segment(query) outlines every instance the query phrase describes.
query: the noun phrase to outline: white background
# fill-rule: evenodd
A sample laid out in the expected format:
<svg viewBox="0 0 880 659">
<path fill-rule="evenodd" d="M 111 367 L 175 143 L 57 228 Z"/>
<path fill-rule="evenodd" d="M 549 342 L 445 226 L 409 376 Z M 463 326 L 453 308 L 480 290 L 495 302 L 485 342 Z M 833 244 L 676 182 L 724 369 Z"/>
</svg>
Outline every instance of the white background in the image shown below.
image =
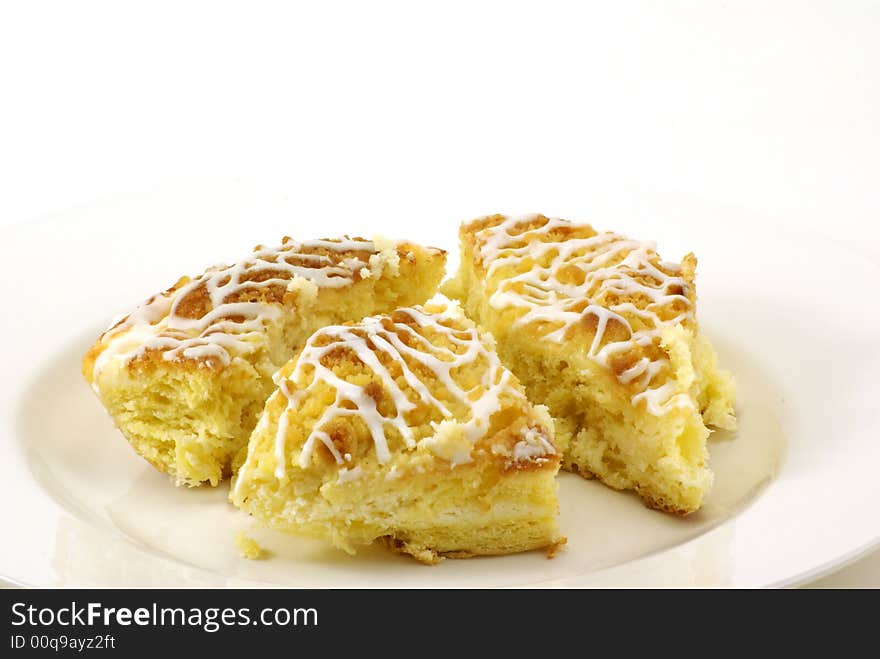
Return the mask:
<svg viewBox="0 0 880 659">
<path fill-rule="evenodd" d="M 594 220 L 589 210 L 634 188 L 686 194 L 739 207 L 800 231 L 818 232 L 880 261 L 880 39 L 880 2 L 617 2 L 587 3 L 447 2 L 439 3 L 232 3 L 8 2 L 0 7 L 0 227 L 103 197 L 220 180 L 249 181 L 287 194 L 304 218 L 351 216 L 393 224 L 457 221 L 486 212 L 541 212 Z M 880 553 L 819 582 L 831 586 L 880 585 Z M 736 231 L 706 218 L 706 231 Z M 210 218 L 192 218 L 211 229 Z"/>
</svg>

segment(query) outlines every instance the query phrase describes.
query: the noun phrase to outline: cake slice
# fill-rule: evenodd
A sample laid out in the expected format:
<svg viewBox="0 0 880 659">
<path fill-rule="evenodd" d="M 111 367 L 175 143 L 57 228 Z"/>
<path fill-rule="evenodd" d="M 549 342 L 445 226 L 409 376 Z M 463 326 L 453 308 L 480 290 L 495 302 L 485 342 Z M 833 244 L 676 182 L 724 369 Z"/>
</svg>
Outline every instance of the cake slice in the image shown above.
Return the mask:
<svg viewBox="0 0 880 659">
<path fill-rule="evenodd" d="M 555 546 L 562 541 L 557 530 L 556 474 L 561 461 L 552 439 L 552 422 L 545 408 L 532 406 L 515 377 L 498 361 L 491 337 L 478 331 L 455 304 L 439 297 L 422 307 L 404 308 L 351 325 L 327 327 L 312 335 L 303 349 L 277 376 L 278 388 L 270 397 L 234 479 L 230 497 L 234 504 L 276 530 L 322 538 L 349 552 L 377 540 L 430 564 L 445 556 L 502 554 Z"/>
<path fill-rule="evenodd" d="M 467 314 L 495 336 L 501 358 L 523 383 L 532 401 L 547 404 L 554 418 L 558 445 L 563 451 L 563 468 L 599 478 L 613 488 L 635 490 L 650 507 L 684 515 L 698 509 L 714 478 L 707 464 L 709 426 L 734 429 L 734 385 L 729 373 L 719 370 L 712 346 L 699 331 L 696 318 L 695 257 L 689 253 L 680 264 L 662 261 L 651 243 L 639 242 L 614 233 L 598 233 L 590 226 L 537 215 L 518 218 L 495 215 L 463 224 L 460 230 L 462 256 L 460 270 L 443 290 L 462 301 Z"/>
<path fill-rule="evenodd" d="M 374 241 L 347 238 L 298 242 L 286 237 L 278 248 L 257 247 L 249 257 L 233 265 L 212 267 L 194 279 L 185 277 L 165 291 L 154 296 L 105 331 L 83 359 L 83 373 L 117 425 L 138 454 L 183 485 L 215 484 L 230 474 L 231 460 L 246 443 L 267 398 L 274 388 L 271 377 L 317 328 L 424 301 L 434 293 L 445 270 L 445 252 L 405 242 Z"/>
</svg>

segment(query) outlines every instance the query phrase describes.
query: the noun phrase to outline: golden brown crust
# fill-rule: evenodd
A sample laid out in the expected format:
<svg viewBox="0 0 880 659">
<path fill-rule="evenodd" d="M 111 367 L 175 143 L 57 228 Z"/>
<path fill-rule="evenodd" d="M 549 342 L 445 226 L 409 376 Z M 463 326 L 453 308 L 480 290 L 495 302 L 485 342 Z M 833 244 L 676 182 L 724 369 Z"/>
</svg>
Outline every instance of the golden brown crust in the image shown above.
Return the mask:
<svg viewBox="0 0 880 659">
<path fill-rule="evenodd" d="M 556 432 L 564 451 L 563 468 L 579 471 L 584 478 L 598 477 L 614 489 L 635 489 L 650 507 L 680 515 L 697 510 L 712 481 L 705 442 L 711 422 L 733 425 L 733 387 L 729 374 L 719 370 L 712 348 L 699 332 L 696 319 L 695 256 L 689 253 L 678 263 L 662 261 L 653 243 L 637 241 L 612 232 L 596 232 L 591 226 L 543 216 L 512 217 L 494 215 L 461 225 L 462 265 L 458 275 L 443 290 L 464 302 L 466 310 L 496 336 L 502 360 L 522 379 L 533 401 L 547 404 L 556 419 Z"/>
<path fill-rule="evenodd" d="M 282 309 L 296 308 L 299 293 L 290 289 L 290 283 L 296 274 L 280 264 L 308 270 L 345 270 L 344 274 L 330 274 L 329 279 L 349 279 L 348 283 L 341 286 L 335 281 L 332 287 L 342 290 L 360 281 L 364 275 L 363 266 L 369 270 L 370 261 L 379 251 L 363 249 L 332 249 L 326 245 L 335 241 L 325 240 L 298 244 L 285 235 L 278 250 L 267 250 L 262 244 L 253 248 L 259 259 L 247 259 L 234 266 L 218 266 L 208 269 L 197 278 L 181 277 L 174 285 L 151 297 L 134 312 L 123 317 L 102 333 L 83 358 L 82 373 L 86 381 L 93 382 L 95 363 L 111 342 L 137 326 L 145 326 L 145 321 L 132 315 L 145 308 L 167 307 L 159 314 L 149 318 L 148 326 L 159 327 L 172 311 L 177 318 L 198 322 L 217 309 L 217 304 L 234 306 L 239 303 L 256 303 Z M 235 334 L 241 332 L 235 326 L 248 320 L 240 313 L 232 312 L 216 316 L 206 327 L 194 332 L 189 330 L 156 330 L 150 338 L 167 340 L 169 345 L 156 345 L 137 351 L 128 362 L 131 369 L 137 364 L 159 363 L 165 359 L 165 353 L 175 347 L 175 339 L 205 338 L 217 333 Z M 401 242 L 394 245 L 397 259 L 413 267 L 420 255 L 424 260 L 445 259 L 446 251 L 438 248 L 426 248 L 410 242 Z M 221 359 L 209 356 L 190 357 L 179 353 L 174 360 L 181 368 L 219 369 L 225 365 Z M 208 289 L 209 285 L 222 288 L 228 284 L 231 276 L 226 270 L 244 265 L 233 273 L 240 283 L 219 300 L 212 301 Z M 372 244 L 362 238 L 344 238 L 344 242 Z"/>
<path fill-rule="evenodd" d="M 435 566 L 447 559 L 465 559 L 504 555 L 512 553 L 508 551 L 492 551 L 482 552 L 475 550 L 439 551 L 435 549 L 392 536 L 384 536 L 377 539 L 378 543 L 393 553 L 408 555 L 424 565 Z M 548 559 L 554 558 L 563 548 L 567 543 L 567 537 L 560 537 L 554 541 L 542 546 L 530 548 L 526 551 L 544 550 Z"/>
<path fill-rule="evenodd" d="M 444 560 L 445 556 L 429 548 L 414 545 L 404 540 L 396 538 L 392 536 L 383 536 L 377 539 L 378 544 L 392 552 L 411 556 L 424 565 L 436 565 L 440 563 Z M 470 556 L 470 554 L 457 556 L 461 558 Z"/>
<path fill-rule="evenodd" d="M 532 407 L 516 379 L 500 364 L 491 338 L 473 325 L 455 304 L 437 300 L 352 323 L 325 327 L 314 334 L 276 377 L 277 389 L 267 403 L 231 490 L 231 501 L 279 530 L 325 538 L 350 553 L 378 539 L 390 549 L 432 565 L 446 557 L 504 554 L 545 547 L 558 541 L 555 475 L 561 459 L 552 439 L 553 424 L 545 409 Z"/>
<path fill-rule="evenodd" d="M 597 354 L 609 344 L 628 344 L 625 349 L 611 351 L 602 357 L 604 364 L 633 396 L 645 391 L 647 384 L 643 377 L 626 378 L 622 376 L 643 360 L 664 365 L 669 357 L 658 335 L 647 341 L 630 339 L 636 334 L 652 331 L 664 323 L 674 322 L 695 332 L 697 328 L 694 310 L 696 301 L 695 274 L 697 259 L 691 252 L 679 264 L 663 261 L 650 243 L 643 243 L 610 233 L 598 233 L 590 224 L 562 221 L 539 214 L 518 219 L 496 214 L 463 223 L 459 231 L 465 258 L 488 298 L 501 294 L 505 301 L 499 304 L 497 314 L 504 315 L 508 324 L 516 322 L 516 332 L 532 335 L 535 341 L 549 341 L 555 330 L 563 333 L 560 343 Z M 583 246 L 564 259 L 557 257 L 572 241 L 580 241 Z M 660 386 L 670 375 L 665 368 L 651 379 L 651 387 Z M 529 307 L 541 310 L 530 321 Z M 574 314 L 581 315 L 577 323 L 564 318 Z M 588 246 L 585 242 L 604 238 L 609 240 Z M 538 297 L 532 295 L 537 285 L 543 291 Z M 604 275 L 598 274 L 595 263 L 600 263 Z M 554 291 L 554 297 L 547 297 L 547 291 Z M 628 261 L 636 255 L 636 265 Z"/>
<path fill-rule="evenodd" d="M 393 394 L 387 388 L 390 381 L 407 395 L 409 402 L 420 401 L 420 394 L 413 390 L 405 374 L 407 368 L 422 382 L 423 390 L 433 395 L 459 418 L 468 418 L 473 401 L 457 402 L 437 379 L 437 374 L 412 355 L 424 354 L 426 342 L 451 354 L 469 354 L 477 344 L 485 351 L 484 340 L 472 322 L 462 315 L 435 315 L 435 327 L 424 327 L 413 310 L 400 309 L 375 319 L 388 338 L 381 342 L 396 341 L 410 349 L 410 353 L 394 355 L 371 344 L 374 330 L 366 331 L 362 322 L 344 324 L 349 337 L 361 337 L 375 356 L 375 364 L 387 372 L 387 382 L 365 364 L 353 339 L 340 340 L 337 328 L 329 328 L 312 336 L 280 373 L 281 378 L 291 377 L 297 362 L 303 361 L 297 383 L 287 385 L 290 390 L 316 384 L 316 371 L 306 354 L 320 354 L 317 364 L 346 379 L 359 381 L 364 394 L 375 402 L 377 411 L 390 421 L 398 412 Z M 521 385 L 511 373 L 506 373 L 507 383 L 502 386 L 503 411 L 493 418 L 491 428 L 476 439 L 469 457 L 474 463 L 501 473 L 549 470 L 557 471 L 561 456 L 555 448 L 552 429 L 537 421 L 531 404 L 521 393 Z M 352 425 L 343 417 L 329 422 L 323 429 L 332 448 L 325 442 L 317 444 L 313 458 L 326 467 L 335 467 L 339 455 L 351 455 L 351 465 L 374 452 L 370 431 L 362 424 Z M 402 417 L 415 429 L 414 436 L 416 442 L 435 432 L 432 425 L 442 422 L 445 418 L 438 407 L 418 402 Z M 530 441 L 546 443 L 550 450 L 520 459 L 515 458 L 515 447 L 527 432 L 532 433 Z M 488 362 L 479 360 L 471 364 L 462 364 L 451 371 L 453 381 L 466 388 L 474 387 L 466 370 L 479 372 L 488 366 Z M 385 439 L 393 447 L 401 441 L 397 432 L 387 433 Z M 430 309 L 447 311 L 446 306 L 425 306 Z M 459 340 L 459 344 L 451 343 L 449 337 Z M 445 462 L 437 468 L 448 469 Z"/>
</svg>

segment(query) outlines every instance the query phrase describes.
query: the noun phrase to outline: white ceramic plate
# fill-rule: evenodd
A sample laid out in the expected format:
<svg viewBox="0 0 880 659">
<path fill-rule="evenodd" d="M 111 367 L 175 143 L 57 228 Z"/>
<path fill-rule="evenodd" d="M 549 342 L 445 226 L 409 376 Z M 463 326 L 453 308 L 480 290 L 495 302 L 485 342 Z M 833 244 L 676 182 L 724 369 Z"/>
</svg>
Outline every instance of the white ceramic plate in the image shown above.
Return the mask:
<svg viewBox="0 0 880 659">
<path fill-rule="evenodd" d="M 43 586 L 230 586 L 273 585 L 324 587 L 441 586 L 750 586 L 795 584 L 838 566 L 876 544 L 880 533 L 877 429 L 880 310 L 861 294 L 868 283 L 880 281 L 880 267 L 813 237 L 779 233 L 737 211 L 688 200 L 634 195 L 590 218 L 598 226 L 657 240 L 666 258 L 677 258 L 692 248 L 699 256 L 700 321 L 738 381 L 740 430 L 734 435 L 718 433 L 710 442 L 716 485 L 701 512 L 683 520 L 644 508 L 636 498 L 567 474 L 561 475 L 561 525 L 570 542 L 552 561 L 538 553 L 421 565 L 407 558 L 369 549 L 352 558 L 323 544 L 264 531 L 225 502 L 226 488 L 189 490 L 176 488 L 131 451 L 79 375 L 80 357 L 111 317 L 186 273 L 194 274 L 210 263 L 234 259 L 258 242 L 273 242 L 283 235 L 383 234 L 425 241 L 451 250 L 453 268 L 458 217 L 426 224 L 370 218 L 297 218 L 294 204 L 232 187 L 203 192 L 167 192 L 101 203 L 6 231 L 0 238 L 3 307 L 0 436 L 0 514 L 5 532 L 0 548 L 0 576 L 15 583 Z M 243 528 L 274 554 L 268 561 L 242 560 L 232 539 Z"/>
</svg>

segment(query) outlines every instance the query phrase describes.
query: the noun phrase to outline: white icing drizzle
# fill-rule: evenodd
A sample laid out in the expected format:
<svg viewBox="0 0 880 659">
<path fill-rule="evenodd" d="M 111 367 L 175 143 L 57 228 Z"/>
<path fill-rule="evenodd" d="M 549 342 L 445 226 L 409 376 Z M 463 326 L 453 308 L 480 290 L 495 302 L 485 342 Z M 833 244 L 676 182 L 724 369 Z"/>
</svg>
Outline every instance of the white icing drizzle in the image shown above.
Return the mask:
<svg viewBox="0 0 880 659">
<path fill-rule="evenodd" d="M 611 232 L 599 233 L 590 237 L 553 238 L 549 233 L 555 229 L 588 228 L 557 218 L 543 218 L 543 224 L 528 226 L 541 216 L 531 215 L 520 217 L 507 217 L 499 224 L 476 232 L 475 257 L 485 266 L 488 283 L 503 268 L 514 268 L 516 274 L 502 278 L 490 293 L 489 302 L 494 309 L 515 308 L 523 311 L 513 325 L 529 325 L 541 332 L 543 340 L 561 343 L 569 336 L 569 330 L 592 314 L 596 320 L 595 334 L 587 353 L 597 363 L 609 369 L 610 358 L 639 346 L 659 345 L 662 329 L 693 318 L 693 309 L 687 296 L 688 286 L 678 264 L 659 261 L 654 243 L 636 241 Z M 673 382 L 657 383 L 668 364 L 668 359 L 642 357 L 637 363 L 617 376 L 622 384 L 630 385 L 639 392 L 632 396 L 633 405 L 644 399 L 651 414 L 662 415 L 671 407 L 693 405 L 687 396 L 675 395 Z M 596 302 L 605 292 L 623 296 L 634 295 L 648 300 L 639 308 L 630 301 L 606 305 Z M 606 332 L 610 321 L 618 322 L 630 336 L 622 340 L 607 340 Z M 658 310 L 669 310 L 674 302 L 680 302 L 682 311 L 662 319 Z M 572 281 L 562 274 L 572 268 L 579 269 L 583 282 Z"/>
<path fill-rule="evenodd" d="M 513 446 L 513 462 L 524 462 L 532 460 L 540 461 L 550 455 L 554 454 L 555 450 L 553 446 L 547 438 L 544 433 L 532 427 L 525 427 L 521 434 L 522 438 Z"/>
<path fill-rule="evenodd" d="M 392 458 L 386 435 L 389 428 L 397 431 L 407 447 L 414 448 L 417 442 L 406 417 L 419 404 L 429 406 L 444 419 L 454 419 L 454 414 L 435 392 L 441 388 L 470 411 L 469 418 L 461 423 L 462 436 L 471 446 L 486 433 L 490 417 L 500 409 L 502 392 L 513 397 L 523 397 L 522 393 L 510 385 L 511 375 L 501 364 L 488 337 L 482 336 L 472 324 L 463 320 L 460 310 L 451 304 L 432 314 L 420 306 L 395 311 L 396 322 L 389 316 L 368 317 L 356 325 L 326 327 L 311 335 L 288 378 L 283 381 L 279 390 L 288 400 L 281 416 L 275 438 L 276 478 L 286 476 L 287 420 L 319 385 L 333 387 L 336 397 L 313 426 L 296 459 L 300 467 L 307 468 L 318 442 L 323 443 L 339 465 L 346 464 L 326 431 L 327 424 L 340 417 L 357 416 L 369 429 L 378 462 L 385 464 Z M 393 402 L 394 412 L 390 417 L 379 412 L 375 401 L 362 386 L 344 380 L 323 362 L 325 357 L 342 350 L 354 356 L 375 375 L 384 393 Z M 456 379 L 455 370 L 474 363 L 480 363 L 481 377 L 479 384 L 469 389 L 463 388 Z M 407 387 L 400 386 L 384 363 L 394 363 Z M 430 337 L 440 334 L 451 346 L 435 346 Z M 424 369 L 430 371 L 434 383 L 430 388 L 423 380 Z M 547 443 L 547 451 L 555 453 L 553 446 Z"/>
<path fill-rule="evenodd" d="M 281 247 L 271 248 L 258 246 L 248 258 L 229 266 L 215 266 L 175 291 L 158 294 L 139 306 L 126 317 L 112 324 L 102 336 L 105 348 L 95 361 L 93 381 L 111 359 L 131 360 L 151 350 L 161 351 L 164 360 L 214 360 L 227 365 L 233 356 L 251 352 L 266 325 L 281 318 L 283 311 L 280 305 L 256 301 L 241 301 L 243 296 L 272 287 L 291 287 L 298 281 L 326 288 L 341 288 L 354 282 L 356 272 L 360 278 L 370 271 L 370 259 L 378 250 L 372 241 L 344 238 L 333 240 L 326 239 L 300 242 L 285 238 Z M 201 289 L 207 297 L 207 312 L 196 319 L 180 313 L 181 305 Z M 325 249 L 332 254 L 318 253 Z"/>
</svg>

